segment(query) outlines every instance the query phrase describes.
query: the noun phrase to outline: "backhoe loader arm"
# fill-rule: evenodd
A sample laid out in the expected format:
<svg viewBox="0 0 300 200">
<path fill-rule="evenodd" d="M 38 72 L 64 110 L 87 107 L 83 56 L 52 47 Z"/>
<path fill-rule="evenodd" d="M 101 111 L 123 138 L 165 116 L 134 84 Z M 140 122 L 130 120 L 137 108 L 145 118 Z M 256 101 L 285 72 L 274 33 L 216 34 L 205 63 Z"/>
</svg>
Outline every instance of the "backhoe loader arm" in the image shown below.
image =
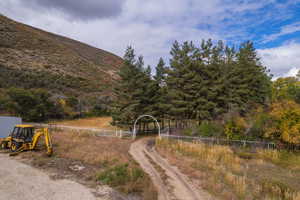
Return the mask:
<svg viewBox="0 0 300 200">
<path fill-rule="evenodd" d="M 47 155 L 50 156 L 52 155 L 53 151 L 51 137 L 49 133 L 49 132 L 48 128 L 41 128 L 43 129 L 36 130 L 35 134 L 34 135 L 32 144 L 31 149 L 35 149 L 36 146 L 38 142 L 40 137 L 44 134 L 45 144 L 47 148 Z"/>
<path fill-rule="evenodd" d="M 45 143 L 47 147 L 47 155 L 50 156 L 52 155 L 53 151 L 51 137 L 49 133 L 49 129 L 48 128 L 44 128 Z"/>
</svg>

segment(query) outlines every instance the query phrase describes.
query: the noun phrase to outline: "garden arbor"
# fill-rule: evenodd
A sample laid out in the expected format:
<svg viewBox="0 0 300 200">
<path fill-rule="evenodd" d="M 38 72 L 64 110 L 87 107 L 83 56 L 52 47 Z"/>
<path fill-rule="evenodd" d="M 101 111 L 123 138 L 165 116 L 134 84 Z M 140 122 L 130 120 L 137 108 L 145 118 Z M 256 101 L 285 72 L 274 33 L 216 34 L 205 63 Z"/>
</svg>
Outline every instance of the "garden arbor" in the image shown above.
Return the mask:
<svg viewBox="0 0 300 200">
<path fill-rule="evenodd" d="M 158 133 L 160 138 L 161 137 L 160 126 L 156 118 L 150 115 L 142 115 L 138 117 L 135 121 L 133 129 L 133 139 L 137 138 L 136 137 L 136 125 L 139 120 L 145 117 L 146 117 L 150 118 L 154 120 L 158 128 Z"/>
</svg>

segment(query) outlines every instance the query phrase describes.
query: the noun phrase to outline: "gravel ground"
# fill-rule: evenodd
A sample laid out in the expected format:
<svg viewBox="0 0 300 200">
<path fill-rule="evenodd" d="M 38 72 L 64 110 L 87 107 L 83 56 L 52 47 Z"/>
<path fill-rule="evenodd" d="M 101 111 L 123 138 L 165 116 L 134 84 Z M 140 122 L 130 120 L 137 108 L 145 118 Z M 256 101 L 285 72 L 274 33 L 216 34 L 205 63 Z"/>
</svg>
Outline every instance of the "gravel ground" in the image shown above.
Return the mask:
<svg viewBox="0 0 300 200">
<path fill-rule="evenodd" d="M 11 158 L 6 154 L 0 154 L 0 200 L 21 200 L 33 200 L 31 199 L 40 200 L 103 200 L 94 196 L 89 188 L 75 182 L 68 180 L 51 180 L 47 174 L 37 169 L 25 164 Z"/>
</svg>

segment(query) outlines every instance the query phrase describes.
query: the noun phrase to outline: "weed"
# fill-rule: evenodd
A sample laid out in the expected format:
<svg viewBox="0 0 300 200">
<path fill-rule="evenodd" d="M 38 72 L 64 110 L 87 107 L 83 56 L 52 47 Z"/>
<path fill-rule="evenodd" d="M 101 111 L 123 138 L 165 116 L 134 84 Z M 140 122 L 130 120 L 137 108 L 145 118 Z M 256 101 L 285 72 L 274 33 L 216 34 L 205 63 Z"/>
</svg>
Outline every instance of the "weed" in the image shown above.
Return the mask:
<svg viewBox="0 0 300 200">
<path fill-rule="evenodd" d="M 124 164 L 120 164 L 109 168 L 101 172 L 97 175 L 97 180 L 98 180 L 105 184 L 109 185 L 113 187 L 117 187 L 121 188 L 124 192 L 128 192 L 126 193 L 132 192 L 133 188 L 130 190 L 124 191 L 124 187 L 121 187 L 130 184 L 134 184 L 140 180 L 144 178 L 145 174 L 144 173 L 140 168 L 134 167 L 129 167 L 128 163 Z"/>
</svg>

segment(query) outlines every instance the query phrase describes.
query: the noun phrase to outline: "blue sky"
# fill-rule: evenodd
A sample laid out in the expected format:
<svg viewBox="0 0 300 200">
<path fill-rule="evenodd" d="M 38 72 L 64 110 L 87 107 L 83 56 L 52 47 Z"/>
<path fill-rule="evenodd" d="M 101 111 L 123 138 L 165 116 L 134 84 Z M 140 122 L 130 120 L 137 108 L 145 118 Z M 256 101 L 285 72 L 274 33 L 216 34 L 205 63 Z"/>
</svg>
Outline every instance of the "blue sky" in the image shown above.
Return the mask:
<svg viewBox="0 0 300 200">
<path fill-rule="evenodd" d="M 247 40 L 252 40 L 262 60 L 263 64 L 267 66 L 276 77 L 294 75 L 300 68 L 300 0 L 177 0 L 112 0 L 108 1 L 90 0 L 81 1 L 65 0 L 6 0 L 0 2 L 0 12 L 9 17 L 21 22 L 49 31 L 70 37 L 109 51 L 122 56 L 127 45 L 133 45 L 138 54 L 144 54 L 146 64 L 155 65 L 161 56 L 168 62 L 170 47 L 174 40 L 183 41 L 192 40 L 197 44 L 203 39 L 224 40 L 227 44 L 236 45 Z"/>
</svg>

